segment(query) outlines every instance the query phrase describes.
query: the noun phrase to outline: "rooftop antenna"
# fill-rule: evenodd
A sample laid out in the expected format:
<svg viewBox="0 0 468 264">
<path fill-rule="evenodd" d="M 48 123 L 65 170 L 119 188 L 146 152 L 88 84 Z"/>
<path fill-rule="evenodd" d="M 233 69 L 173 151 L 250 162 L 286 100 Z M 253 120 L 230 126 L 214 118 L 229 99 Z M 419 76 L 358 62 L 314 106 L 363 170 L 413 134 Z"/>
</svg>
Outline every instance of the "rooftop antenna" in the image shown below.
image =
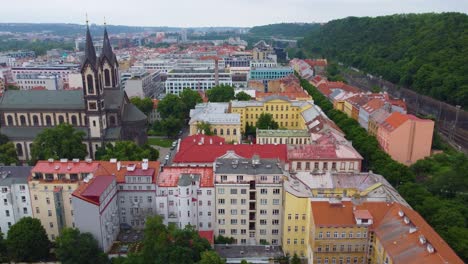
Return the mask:
<svg viewBox="0 0 468 264">
<path fill-rule="evenodd" d="M 108 26 L 107 25 L 106 21 L 106 17 L 104 15 L 104 27 Z"/>
<path fill-rule="evenodd" d="M 87 12 L 85 13 L 86 19 L 86 26 L 89 27 L 89 23 L 88 16 Z"/>
</svg>

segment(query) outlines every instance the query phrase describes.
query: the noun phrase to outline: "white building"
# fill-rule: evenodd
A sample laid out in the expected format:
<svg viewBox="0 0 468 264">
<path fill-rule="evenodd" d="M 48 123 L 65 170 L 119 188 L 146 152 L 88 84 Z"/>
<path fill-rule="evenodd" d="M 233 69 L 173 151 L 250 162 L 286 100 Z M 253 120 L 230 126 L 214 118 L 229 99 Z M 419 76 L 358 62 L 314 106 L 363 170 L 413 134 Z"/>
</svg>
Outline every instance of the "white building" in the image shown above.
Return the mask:
<svg viewBox="0 0 468 264">
<path fill-rule="evenodd" d="M 99 246 L 105 251 L 108 251 L 117 237 L 120 229 L 118 210 L 118 206 L 116 197 L 117 187 L 115 176 L 110 175 L 108 176 L 101 176 L 95 177 L 89 176 L 84 179 L 82 184 L 73 192 L 72 201 L 74 212 L 75 227 L 82 232 L 90 232 L 98 242 Z"/>
<path fill-rule="evenodd" d="M 28 181 L 32 167 L 18 166 L 0 166 L 0 232 L 6 236 L 10 227 L 23 217 L 32 217 L 31 202 Z"/>
<path fill-rule="evenodd" d="M 167 73 L 167 79 L 165 83 L 166 93 L 178 94 L 182 91 L 187 88 L 194 90 L 201 90 L 205 91 L 210 89 L 216 86 L 215 75 L 215 71 L 211 69 L 195 69 L 191 70 L 185 69 L 174 69 Z M 225 72 L 220 70 L 218 76 L 219 84 L 229 85 L 232 86 L 232 78 L 231 73 Z"/>
<path fill-rule="evenodd" d="M 75 73 L 79 72 L 79 66 L 81 65 L 75 64 L 62 64 L 60 65 L 28 65 L 20 67 L 13 67 L 11 69 L 15 82 L 17 82 L 16 76 L 19 74 L 29 74 L 52 75 L 56 75 L 63 80 L 64 84 L 69 84 L 69 73 Z"/>
<path fill-rule="evenodd" d="M 163 92 L 164 83 L 161 80 L 161 72 L 157 70 L 151 73 L 144 71 L 133 72 L 131 77 L 126 80 L 123 84 L 123 88 L 127 94 L 128 98 L 134 97 L 138 97 L 142 98 L 146 97 L 155 98 L 159 94 Z"/>
<path fill-rule="evenodd" d="M 159 71 L 162 73 L 166 73 L 174 69 L 176 62 L 175 60 L 165 59 L 159 59 L 157 60 L 152 60 L 144 61 L 143 64 L 143 68 L 147 71 Z"/>
<path fill-rule="evenodd" d="M 213 232 L 215 223 L 215 197 L 213 176 L 213 172 L 211 168 L 179 167 L 165 167 L 158 177 L 158 188 L 156 201 L 158 209 L 157 210 L 159 215 L 163 216 L 166 225 L 172 223 L 182 228 L 190 224 L 200 231 Z"/>
<path fill-rule="evenodd" d="M 38 88 L 42 88 L 48 90 L 63 90 L 64 88 L 63 80 L 59 76 L 50 74 L 51 75 L 31 74 L 16 74 L 16 82 L 20 89 L 21 90 L 30 90 Z"/>
</svg>

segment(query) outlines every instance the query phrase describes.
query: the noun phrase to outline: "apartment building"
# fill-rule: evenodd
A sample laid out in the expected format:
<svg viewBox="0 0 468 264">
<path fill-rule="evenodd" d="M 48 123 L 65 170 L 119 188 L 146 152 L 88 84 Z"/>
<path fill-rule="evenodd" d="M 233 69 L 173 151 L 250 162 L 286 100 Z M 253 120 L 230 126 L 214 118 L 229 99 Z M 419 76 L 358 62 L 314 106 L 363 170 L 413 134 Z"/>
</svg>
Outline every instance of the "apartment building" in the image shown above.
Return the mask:
<svg viewBox="0 0 468 264">
<path fill-rule="evenodd" d="M 30 193 L 29 194 L 28 179 L 32 167 L 26 166 L 0 166 L 0 232 L 6 236 L 10 227 L 23 217 L 33 216 L 32 215 Z"/>
<path fill-rule="evenodd" d="M 276 245 L 281 245 L 282 209 L 282 181 L 283 171 L 278 160 L 274 160 L 260 159 L 257 155 L 250 159 L 237 158 L 239 159 L 221 158 L 217 159 L 213 168 L 215 180 L 216 204 L 216 218 L 217 222 L 215 230 L 215 235 L 219 235 L 233 237 L 235 244 L 261 245 L 263 244 Z"/>
<path fill-rule="evenodd" d="M 260 67 L 256 68 L 252 68 L 249 75 L 249 79 L 252 80 L 272 80 L 282 78 L 289 75 L 294 73 L 293 69 L 289 67 L 268 67 L 270 68 L 263 67 Z"/>
<path fill-rule="evenodd" d="M 47 65 L 35 64 L 33 65 L 28 65 L 20 67 L 12 67 L 11 70 L 15 82 L 18 82 L 17 75 L 28 74 L 51 75 L 56 76 L 62 80 L 64 84 L 69 84 L 69 76 L 71 73 L 75 73 L 79 72 L 80 65 L 76 64 L 69 64 L 51 65 Z"/>
<path fill-rule="evenodd" d="M 164 224 L 175 224 L 182 229 L 187 225 L 191 225 L 201 232 L 203 232 L 209 240 L 213 241 L 213 234 L 215 226 L 215 193 L 213 173 L 213 168 L 177 167 L 165 167 L 159 176 L 157 181 L 158 189 L 156 200 L 158 214 L 164 217 Z"/>
<path fill-rule="evenodd" d="M 33 214 L 34 218 L 39 219 L 46 231 L 50 240 L 54 241 L 56 237 L 60 234 L 61 229 L 65 227 L 75 227 L 74 213 L 72 203 L 72 194 L 83 180 L 93 176 L 98 172 L 99 164 L 90 160 L 84 161 L 75 160 L 71 161 L 64 159 L 58 161 L 54 160 L 42 161 L 38 161 L 31 172 L 31 177 L 28 183 L 30 191 Z"/>
<path fill-rule="evenodd" d="M 277 130 L 261 129 L 257 129 L 256 136 L 256 140 L 257 144 L 288 144 L 292 145 L 303 144 L 310 144 L 311 140 L 311 137 L 308 131 L 304 129 L 302 130 Z"/>
<path fill-rule="evenodd" d="M 421 119 L 413 115 L 407 114 L 402 114 L 398 112 L 392 112 L 379 127 L 377 131 L 377 139 L 383 150 L 387 153 L 395 160 L 406 165 L 410 165 L 416 162 L 417 160 L 425 158 L 431 154 L 432 139 L 434 127 L 434 121 L 427 119 Z"/>
<path fill-rule="evenodd" d="M 143 98 L 145 97 L 156 98 L 158 94 L 163 93 L 164 84 L 161 79 L 161 72 L 159 71 L 148 72 L 144 71 L 140 71 L 136 72 L 132 72 L 130 77 L 123 83 L 122 87 L 126 93 L 129 98 L 134 97 L 138 97 Z"/>
</svg>

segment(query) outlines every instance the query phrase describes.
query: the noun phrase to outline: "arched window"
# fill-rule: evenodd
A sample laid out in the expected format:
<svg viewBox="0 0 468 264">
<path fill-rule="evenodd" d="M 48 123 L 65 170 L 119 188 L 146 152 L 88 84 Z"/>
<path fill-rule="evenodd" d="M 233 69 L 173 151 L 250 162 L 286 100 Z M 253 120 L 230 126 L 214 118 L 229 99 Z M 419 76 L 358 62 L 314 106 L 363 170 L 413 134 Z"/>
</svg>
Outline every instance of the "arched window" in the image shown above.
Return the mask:
<svg viewBox="0 0 468 264">
<path fill-rule="evenodd" d="M 224 135 L 224 132 L 222 128 L 220 130 L 220 135 Z"/>
<path fill-rule="evenodd" d="M 26 125 L 26 120 L 25 116 L 21 115 L 20 118 L 20 122 L 22 126 Z"/>
<path fill-rule="evenodd" d="M 110 72 L 107 68 L 106 70 L 105 68 L 104 73 L 105 86 L 108 87 L 111 85 Z"/>
<path fill-rule="evenodd" d="M 46 117 L 46 124 L 47 126 L 51 126 L 52 125 L 52 121 L 50 116 L 48 114 Z"/>
<path fill-rule="evenodd" d="M 217 135 L 217 129 L 215 127 L 213 130 L 214 135 Z"/>
<path fill-rule="evenodd" d="M 237 131 L 234 127 L 233 131 L 233 135 L 236 135 L 237 133 Z"/>
<path fill-rule="evenodd" d="M 59 119 L 59 124 L 61 124 L 65 122 L 65 121 L 63 116 L 59 116 L 58 121 Z"/>
<path fill-rule="evenodd" d="M 32 118 L 32 126 L 38 126 L 39 124 L 39 120 L 38 116 L 34 115 Z"/>
<path fill-rule="evenodd" d="M 9 126 L 13 126 L 13 118 L 10 114 L 8 117 L 7 115 L 7 121 Z"/>
<path fill-rule="evenodd" d="M 72 125 L 76 126 L 77 124 L 77 120 L 76 116 L 72 116 L 71 119 L 71 121 Z"/>
<path fill-rule="evenodd" d="M 94 89 L 93 76 L 90 74 L 88 74 L 87 77 L 87 84 L 88 94 L 94 94 Z"/>
<path fill-rule="evenodd" d="M 17 143 L 16 146 L 16 148 L 18 156 L 23 156 L 23 146 L 19 143 Z"/>
<path fill-rule="evenodd" d="M 229 135 L 230 135 L 230 131 L 229 127 L 226 131 L 226 134 Z"/>
<path fill-rule="evenodd" d="M 110 126 L 115 126 L 116 125 L 116 121 L 115 116 L 110 116 L 109 120 L 110 124 Z"/>
</svg>

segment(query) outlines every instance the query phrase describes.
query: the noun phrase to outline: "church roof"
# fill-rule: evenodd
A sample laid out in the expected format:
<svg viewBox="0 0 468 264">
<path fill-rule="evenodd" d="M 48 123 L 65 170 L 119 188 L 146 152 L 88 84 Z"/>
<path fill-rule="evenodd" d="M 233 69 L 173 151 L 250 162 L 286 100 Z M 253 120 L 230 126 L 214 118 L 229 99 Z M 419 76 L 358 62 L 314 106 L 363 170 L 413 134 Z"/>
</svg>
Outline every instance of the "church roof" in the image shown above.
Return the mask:
<svg viewBox="0 0 468 264">
<path fill-rule="evenodd" d="M 95 48 L 92 39 L 91 34 L 89 28 L 89 26 L 87 26 L 86 38 L 85 49 L 85 55 L 82 66 L 83 67 L 87 62 L 94 67 L 95 67 L 97 62 L 97 58 Z"/>
<path fill-rule="evenodd" d="M 102 51 L 100 55 L 100 60 L 101 62 L 104 58 L 108 58 L 107 59 L 111 65 L 115 64 L 115 56 L 112 50 L 112 49 L 108 35 L 107 29 L 105 27 L 104 31 L 103 46 Z"/>
<path fill-rule="evenodd" d="M 147 116 L 142 112 L 134 105 L 130 103 L 125 106 L 125 107 L 122 119 L 122 121 L 126 122 L 130 122 L 146 120 L 147 118 Z"/>
<path fill-rule="evenodd" d="M 85 105 L 82 90 L 38 90 L 40 91 L 32 90 L 7 90 L 1 98 L 0 101 L 0 109 L 69 109 L 78 110 L 85 109 Z"/>
<path fill-rule="evenodd" d="M 108 127 L 106 130 L 105 135 L 105 139 L 107 140 L 111 140 L 120 139 L 121 135 L 121 127 Z"/>
<path fill-rule="evenodd" d="M 104 100 L 106 109 L 113 109 L 115 110 L 120 108 L 124 99 L 124 91 L 119 90 L 105 89 L 104 94 Z"/>
<path fill-rule="evenodd" d="M 20 127 L 10 126 L 0 127 L 0 133 L 5 135 L 10 139 L 29 139 L 34 138 L 45 129 L 50 128 L 52 127 L 27 127 L 29 126 Z M 81 131 L 85 133 L 84 138 L 88 138 L 88 130 L 87 128 L 79 127 L 75 127 L 76 130 Z"/>
</svg>

